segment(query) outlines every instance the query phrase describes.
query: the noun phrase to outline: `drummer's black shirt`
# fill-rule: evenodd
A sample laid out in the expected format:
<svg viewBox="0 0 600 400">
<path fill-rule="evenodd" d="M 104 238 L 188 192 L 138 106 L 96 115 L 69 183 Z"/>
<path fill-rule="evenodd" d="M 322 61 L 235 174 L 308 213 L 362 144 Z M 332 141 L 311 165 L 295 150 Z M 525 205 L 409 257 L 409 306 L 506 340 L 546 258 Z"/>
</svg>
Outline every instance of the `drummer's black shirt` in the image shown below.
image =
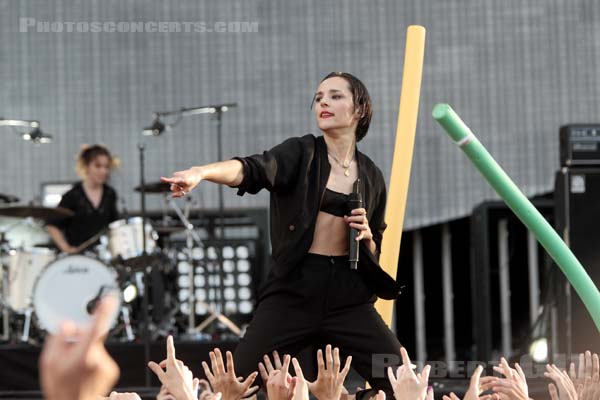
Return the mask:
<svg viewBox="0 0 600 400">
<path fill-rule="evenodd" d="M 68 191 L 63 196 L 58 207 L 63 207 L 71 210 L 76 214 L 72 217 L 58 222 L 52 222 L 51 225 L 55 226 L 62 230 L 68 243 L 73 246 L 77 246 L 101 231 L 111 223 L 119 218 L 116 205 L 117 201 L 116 191 L 108 185 L 104 185 L 102 197 L 98 208 L 95 208 L 87 197 L 82 186 L 82 182 L 78 182 Z"/>
</svg>

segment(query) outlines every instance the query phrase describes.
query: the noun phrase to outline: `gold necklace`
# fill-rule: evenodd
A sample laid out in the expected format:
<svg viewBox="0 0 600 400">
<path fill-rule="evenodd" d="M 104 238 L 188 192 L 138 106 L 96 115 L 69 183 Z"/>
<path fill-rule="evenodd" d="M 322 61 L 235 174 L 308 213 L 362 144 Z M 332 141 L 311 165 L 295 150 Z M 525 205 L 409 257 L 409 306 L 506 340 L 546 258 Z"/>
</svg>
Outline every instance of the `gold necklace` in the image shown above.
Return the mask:
<svg viewBox="0 0 600 400">
<path fill-rule="evenodd" d="M 346 177 L 350 176 L 350 170 L 349 170 L 351 165 L 354 160 L 354 156 L 347 164 L 341 162 L 332 154 L 328 152 L 328 155 L 332 157 L 343 169 L 344 167 L 344 174 Z"/>
</svg>

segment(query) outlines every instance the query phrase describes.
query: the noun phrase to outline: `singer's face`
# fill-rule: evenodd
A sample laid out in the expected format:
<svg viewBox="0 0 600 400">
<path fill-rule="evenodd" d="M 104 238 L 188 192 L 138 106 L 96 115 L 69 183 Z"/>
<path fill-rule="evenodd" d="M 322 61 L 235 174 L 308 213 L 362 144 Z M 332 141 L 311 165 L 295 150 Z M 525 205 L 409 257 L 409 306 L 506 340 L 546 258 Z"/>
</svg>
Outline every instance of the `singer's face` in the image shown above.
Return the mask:
<svg viewBox="0 0 600 400">
<path fill-rule="evenodd" d="M 98 184 L 102 184 L 106 183 L 110 175 L 110 161 L 108 157 L 104 155 L 99 155 L 92 160 L 86 167 L 86 179 L 93 183 Z"/>
<path fill-rule="evenodd" d="M 354 106 L 353 97 L 348 83 L 344 78 L 338 77 L 333 77 L 323 81 L 319 86 L 315 96 L 313 108 L 318 126 L 320 130 L 326 133 L 355 133 L 357 124 L 359 119 L 359 115 Z"/>
</svg>

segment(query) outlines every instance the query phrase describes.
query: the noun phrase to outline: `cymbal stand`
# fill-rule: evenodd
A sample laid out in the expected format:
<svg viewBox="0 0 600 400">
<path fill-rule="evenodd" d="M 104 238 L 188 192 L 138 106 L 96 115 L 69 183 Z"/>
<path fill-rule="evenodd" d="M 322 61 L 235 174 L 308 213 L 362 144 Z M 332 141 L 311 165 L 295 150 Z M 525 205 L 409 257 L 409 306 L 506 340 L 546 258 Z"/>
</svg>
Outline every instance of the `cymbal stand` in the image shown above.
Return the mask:
<svg viewBox="0 0 600 400">
<path fill-rule="evenodd" d="M 24 313 L 25 317 L 22 336 L 21 337 L 21 341 L 23 342 L 27 342 L 29 341 L 29 337 L 31 322 L 32 317 L 33 309 L 32 307 L 29 307 L 25 309 Z"/>
<path fill-rule="evenodd" d="M 1 276 L 0 297 L 0 307 L 2 311 L 2 335 L 0 336 L 0 340 L 5 341 L 10 340 L 9 308 L 5 301 L 8 293 L 8 286 L 9 272 L 7 267 L 5 264 L 5 255 L 9 254 L 8 247 L 8 243 L 5 237 L 7 231 L 0 231 L 0 272 Z"/>
<path fill-rule="evenodd" d="M 201 332 L 206 328 L 215 320 L 219 321 L 237 336 L 241 336 L 241 329 L 227 317 L 204 301 L 196 299 L 194 283 L 195 268 L 192 255 L 193 251 L 194 243 L 200 248 L 205 249 L 205 246 L 197 232 L 195 231 L 194 226 L 189 220 L 187 216 L 189 213 L 189 204 L 186 208 L 185 214 L 173 199 L 167 194 L 164 199 L 175 212 L 186 230 L 186 248 L 190 265 L 188 273 L 190 287 L 188 299 L 189 307 L 188 324 L 187 335 L 193 335 Z M 195 306 L 197 302 L 201 303 L 207 310 L 210 315 L 200 325 L 196 326 L 195 315 Z"/>
<path fill-rule="evenodd" d="M 145 199 L 146 195 L 145 190 L 145 151 L 146 147 L 144 143 L 138 143 L 140 170 L 140 200 L 142 219 L 142 253 L 144 257 L 147 255 L 147 247 L 145 229 L 146 231 L 146 203 Z M 148 296 L 149 288 L 149 276 L 148 267 L 145 267 L 143 277 L 144 283 L 143 287 L 144 289 L 142 302 L 143 304 L 143 321 L 144 327 L 142 335 L 143 337 L 145 365 L 147 365 L 150 360 L 150 342 L 149 319 L 148 309 L 149 305 L 149 300 Z M 145 386 L 150 388 L 151 382 L 151 376 L 148 368 L 145 368 Z"/>
<path fill-rule="evenodd" d="M 11 312 L 14 313 L 11 308 L 6 299 L 8 292 L 11 278 L 9 269 L 5 262 L 5 256 L 10 254 L 10 247 L 5 235 L 13 229 L 23 224 L 27 224 L 31 225 L 36 222 L 31 218 L 25 218 L 14 223 L 6 229 L 0 231 L 0 273 L 2 278 L 0 290 L 0 308 L 2 311 L 2 333 L 0 339 L 6 341 L 10 340 L 11 335 L 10 326 L 10 316 Z M 24 313 L 25 318 L 24 322 L 23 331 L 20 340 L 26 343 L 29 339 L 29 335 L 32 313 L 33 309 L 29 306 Z"/>
</svg>

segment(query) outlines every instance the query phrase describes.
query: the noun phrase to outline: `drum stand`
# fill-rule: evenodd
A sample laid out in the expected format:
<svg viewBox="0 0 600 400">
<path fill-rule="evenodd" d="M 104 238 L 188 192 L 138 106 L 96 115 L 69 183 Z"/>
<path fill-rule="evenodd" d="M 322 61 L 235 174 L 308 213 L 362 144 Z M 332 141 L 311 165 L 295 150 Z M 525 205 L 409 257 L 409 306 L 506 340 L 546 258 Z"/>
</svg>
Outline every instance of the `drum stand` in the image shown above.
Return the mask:
<svg viewBox="0 0 600 400">
<path fill-rule="evenodd" d="M 24 322 L 23 333 L 21 337 L 21 341 L 23 342 L 27 342 L 29 341 L 29 337 L 31 322 L 33 310 L 30 306 L 24 311 L 25 318 Z"/>
<path fill-rule="evenodd" d="M 11 225 L 8 230 L 0 231 L 0 274 L 1 278 L 0 285 L 0 307 L 2 315 L 2 335 L 0 336 L 0 340 L 7 342 L 11 339 L 10 320 L 10 316 L 11 312 L 9 304 L 5 301 L 8 295 L 8 288 L 10 276 L 8 267 L 4 263 L 6 255 L 10 253 L 8 241 L 6 239 L 6 235 L 11 229 L 20 224 L 21 222 Z"/>
<path fill-rule="evenodd" d="M 2 278 L 0 290 L 0 307 L 2 311 L 2 335 L 0 336 L 0 340 L 4 341 L 8 341 L 10 338 L 10 331 L 9 318 L 10 318 L 8 305 L 4 302 L 7 292 L 7 286 L 8 272 L 5 268 L 4 262 L 0 260 L 0 273 L 2 274 Z M 2 257 L 4 252 L 0 249 L 0 257 Z"/>
<path fill-rule="evenodd" d="M 187 206 L 185 215 L 172 198 L 167 194 L 164 199 L 175 212 L 186 230 L 186 247 L 188 256 L 190 263 L 188 274 L 189 284 L 190 284 L 189 295 L 187 300 L 189 305 L 188 322 L 187 335 L 194 336 L 200 333 L 210 325 L 213 321 L 217 320 L 225 326 L 233 333 L 238 336 L 241 336 L 241 329 L 227 317 L 204 301 L 196 299 L 194 283 L 195 271 L 192 255 L 194 243 L 201 248 L 206 249 L 193 225 L 186 216 L 189 212 L 189 205 Z M 210 315 L 200 325 L 196 326 L 195 313 L 196 307 L 196 303 L 199 303 L 205 307 Z M 220 296 L 223 296 L 221 291 Z"/>
<path fill-rule="evenodd" d="M 121 304 L 121 308 L 120 312 L 122 316 L 124 325 L 125 332 L 127 339 L 129 342 L 133 342 L 135 338 L 135 336 L 133 333 L 131 322 L 130 315 L 128 307 L 124 304 Z"/>
</svg>

